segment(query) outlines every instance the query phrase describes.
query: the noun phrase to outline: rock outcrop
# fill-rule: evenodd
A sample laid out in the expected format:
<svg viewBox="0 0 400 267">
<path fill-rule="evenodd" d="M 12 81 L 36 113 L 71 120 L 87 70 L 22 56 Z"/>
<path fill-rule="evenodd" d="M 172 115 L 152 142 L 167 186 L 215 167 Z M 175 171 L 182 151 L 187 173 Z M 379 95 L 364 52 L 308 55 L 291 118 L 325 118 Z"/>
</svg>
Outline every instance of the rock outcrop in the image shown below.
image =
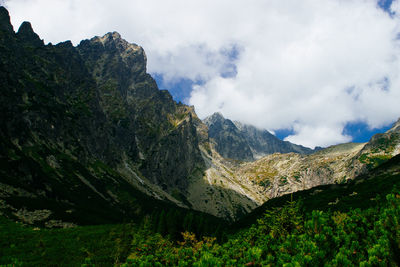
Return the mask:
<svg viewBox="0 0 400 267">
<path fill-rule="evenodd" d="M 34 32 L 30 23 L 28 22 L 23 22 L 20 27 L 17 33 L 17 36 L 23 43 L 32 45 L 32 46 L 36 47 L 43 46 L 44 44 L 43 40 L 40 39 L 38 35 Z"/>
<path fill-rule="evenodd" d="M 234 124 L 240 131 L 249 145 L 252 151 L 254 159 L 258 159 L 264 156 L 275 153 L 290 153 L 292 152 L 302 154 L 310 154 L 316 151 L 306 147 L 299 145 L 294 144 L 288 141 L 283 141 L 278 138 L 266 130 L 260 129 L 253 126 L 235 121 Z"/>
<path fill-rule="evenodd" d="M 1 6 L 0 7 L 0 31 L 7 33 L 13 33 L 14 31 L 12 26 L 10 22 L 10 17 L 8 12 L 7 9 Z"/>
<path fill-rule="evenodd" d="M 240 131 L 231 120 L 226 119 L 219 113 L 215 113 L 203 120 L 208 127 L 208 133 L 209 137 L 215 140 L 215 145 L 216 149 L 223 157 L 241 160 L 253 160 L 253 155 L 250 147 L 247 141 Z"/>
<path fill-rule="evenodd" d="M 113 131 L 115 144 L 119 149 L 124 151 L 130 160 L 137 164 L 141 173 L 153 183 L 159 185 L 165 190 L 169 192 L 176 188 L 184 192 L 188 184 L 188 177 L 197 169 L 202 169 L 204 165 L 198 146 L 198 139 L 196 133 L 196 128 L 193 123 L 191 114 L 184 105 L 180 105 L 174 102 L 168 91 L 159 90 L 154 80 L 146 71 L 146 56 L 144 51 L 140 46 L 128 43 L 118 33 L 114 32 L 100 37 L 95 37 L 81 42 L 77 49 L 96 83 L 99 96 L 99 104 Z"/>
</svg>

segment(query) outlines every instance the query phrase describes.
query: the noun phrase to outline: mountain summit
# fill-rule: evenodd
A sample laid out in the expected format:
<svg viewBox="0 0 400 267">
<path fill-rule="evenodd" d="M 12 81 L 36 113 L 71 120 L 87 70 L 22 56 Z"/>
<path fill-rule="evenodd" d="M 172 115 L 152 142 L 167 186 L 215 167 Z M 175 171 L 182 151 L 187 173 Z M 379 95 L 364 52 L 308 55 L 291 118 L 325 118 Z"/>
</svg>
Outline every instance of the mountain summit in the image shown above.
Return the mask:
<svg viewBox="0 0 400 267">
<path fill-rule="evenodd" d="M 208 133 L 209 137 L 214 139 L 216 143 L 216 149 L 223 157 L 241 160 L 253 160 L 253 154 L 249 145 L 245 137 L 239 129 L 235 125 L 231 120 L 225 119 L 221 113 L 214 113 L 214 114 L 204 119 L 203 121 L 208 127 Z"/>
<path fill-rule="evenodd" d="M 10 21 L 10 18 L 8 10 L 2 6 L 0 6 L 0 30 L 3 31 L 10 33 L 13 33 L 14 31 Z"/>
<path fill-rule="evenodd" d="M 40 47 L 38 46 L 43 46 L 44 44 L 43 40 L 40 39 L 38 35 L 34 32 L 30 23 L 25 21 L 25 22 L 22 23 L 17 33 L 17 37 L 23 42 L 31 44 L 33 46 Z"/>
<path fill-rule="evenodd" d="M 204 123 L 209 127 L 209 137 L 214 139 L 216 143 L 216 150 L 224 157 L 247 161 L 261 158 L 264 156 L 275 153 L 288 153 L 293 152 L 301 154 L 309 154 L 316 151 L 287 141 L 283 141 L 279 139 L 266 130 L 262 130 L 250 125 L 241 123 L 237 121 L 232 122 L 231 120 L 225 119 L 221 113 L 218 112 L 204 119 Z"/>
</svg>

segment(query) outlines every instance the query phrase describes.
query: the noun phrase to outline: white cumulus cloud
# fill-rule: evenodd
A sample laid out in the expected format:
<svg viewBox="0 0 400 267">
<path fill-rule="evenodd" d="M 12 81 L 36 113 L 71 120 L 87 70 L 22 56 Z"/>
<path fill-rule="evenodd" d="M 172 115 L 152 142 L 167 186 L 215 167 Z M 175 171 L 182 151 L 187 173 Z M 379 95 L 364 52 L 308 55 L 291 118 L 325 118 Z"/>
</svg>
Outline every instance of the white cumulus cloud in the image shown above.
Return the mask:
<svg viewBox="0 0 400 267">
<path fill-rule="evenodd" d="M 222 0 L 164 0 L 118 0 L 114 1 L 98 0 L 6 0 L 5 4 L 10 11 L 13 23 L 16 27 L 24 20 L 30 20 L 36 32 L 46 41 L 55 43 L 69 39 L 76 44 L 81 40 L 112 31 L 118 31 L 128 41 L 137 43 L 144 47 L 148 57 L 149 72 L 161 74 L 168 82 L 183 78 L 195 81 L 191 95 L 187 102 L 195 107 L 201 118 L 219 110 L 228 118 L 271 130 L 292 129 L 294 133 L 285 139 L 308 146 L 323 146 L 352 140 L 350 136 L 342 134 L 346 123 L 364 121 L 372 128 L 385 125 L 400 117 L 400 60 L 400 44 L 398 38 L 400 30 L 400 0 L 394 1 L 391 6 L 391 14 L 378 7 L 377 0 L 276 0 L 264 1 Z"/>
</svg>

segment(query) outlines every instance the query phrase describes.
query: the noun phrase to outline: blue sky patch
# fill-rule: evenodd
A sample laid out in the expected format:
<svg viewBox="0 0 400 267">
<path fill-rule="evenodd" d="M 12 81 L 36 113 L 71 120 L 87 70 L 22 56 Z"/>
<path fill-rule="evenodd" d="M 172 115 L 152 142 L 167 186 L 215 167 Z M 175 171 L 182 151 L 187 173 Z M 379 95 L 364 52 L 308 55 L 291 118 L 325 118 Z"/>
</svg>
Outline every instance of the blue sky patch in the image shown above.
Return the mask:
<svg viewBox="0 0 400 267">
<path fill-rule="evenodd" d="M 290 135 L 291 135 L 295 134 L 293 130 L 291 129 L 282 129 L 274 131 L 275 132 L 275 136 L 282 140 L 286 137 Z"/>
<path fill-rule="evenodd" d="M 165 89 L 169 91 L 173 98 L 176 102 L 181 102 L 187 104 L 189 104 L 187 102 L 190 96 L 190 94 L 192 90 L 192 86 L 195 84 L 201 84 L 201 82 L 195 82 L 189 79 L 187 79 L 183 78 L 171 81 L 166 82 L 164 79 L 163 75 L 153 73 L 152 76 L 156 81 L 159 88 L 160 89 Z"/>
<path fill-rule="evenodd" d="M 358 143 L 368 142 L 373 135 L 378 133 L 382 133 L 390 129 L 392 125 L 392 123 L 380 128 L 370 129 L 366 123 L 362 122 L 354 122 L 350 123 L 347 123 L 343 131 L 343 134 L 352 136 L 353 138 L 352 142 L 360 142 Z"/>
<path fill-rule="evenodd" d="M 387 12 L 392 15 L 393 15 L 393 12 L 391 12 L 390 7 L 393 1 L 394 0 L 379 0 L 378 2 L 378 6 L 380 7 Z"/>
</svg>

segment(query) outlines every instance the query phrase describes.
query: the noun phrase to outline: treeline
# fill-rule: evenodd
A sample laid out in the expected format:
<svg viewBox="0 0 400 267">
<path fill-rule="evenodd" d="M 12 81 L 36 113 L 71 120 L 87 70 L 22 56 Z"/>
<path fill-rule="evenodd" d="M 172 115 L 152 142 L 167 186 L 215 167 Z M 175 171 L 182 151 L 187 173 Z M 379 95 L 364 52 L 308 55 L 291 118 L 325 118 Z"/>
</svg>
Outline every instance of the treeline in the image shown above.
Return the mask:
<svg viewBox="0 0 400 267">
<path fill-rule="evenodd" d="M 149 229 L 153 232 L 158 233 L 164 236 L 168 236 L 173 240 L 180 240 L 182 237 L 181 232 L 190 232 L 195 234 L 198 236 L 211 236 L 216 237 L 219 241 L 226 237 L 226 229 L 228 229 L 229 222 L 214 217 L 204 213 L 186 210 L 176 209 L 167 209 L 169 210 L 155 211 L 150 215 L 144 218 L 141 227 L 145 227 Z M 143 224 L 148 224 L 148 226 L 144 226 Z"/>
</svg>

